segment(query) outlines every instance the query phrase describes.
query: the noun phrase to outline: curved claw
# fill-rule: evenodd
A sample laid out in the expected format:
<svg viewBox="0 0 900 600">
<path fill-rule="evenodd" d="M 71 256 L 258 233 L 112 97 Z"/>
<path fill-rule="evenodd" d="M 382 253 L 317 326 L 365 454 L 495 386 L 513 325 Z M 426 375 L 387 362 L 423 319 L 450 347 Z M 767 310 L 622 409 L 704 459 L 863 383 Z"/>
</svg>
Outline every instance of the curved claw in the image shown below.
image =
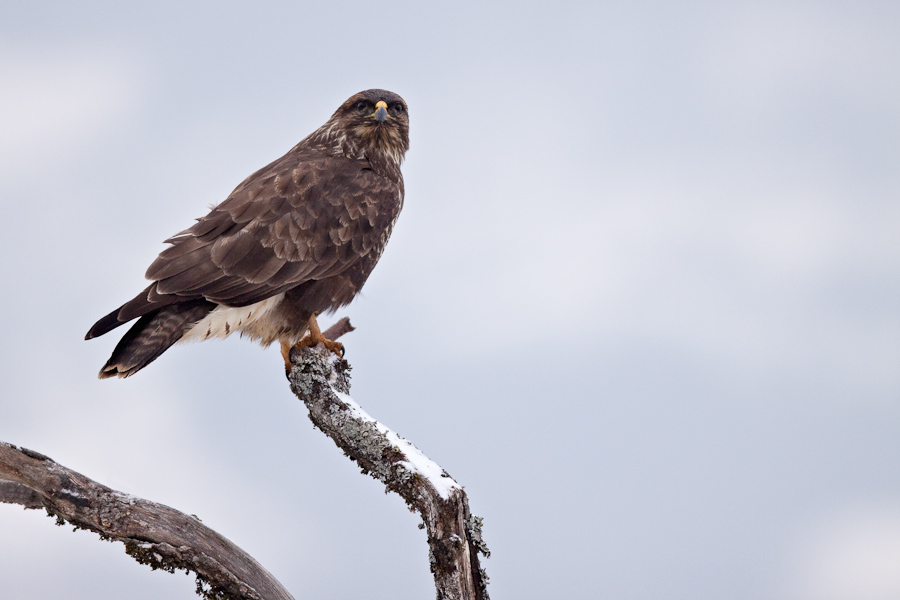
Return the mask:
<svg viewBox="0 0 900 600">
<path fill-rule="evenodd" d="M 281 352 L 284 360 L 286 373 L 289 378 L 292 367 L 294 354 L 297 349 L 305 347 L 313 347 L 321 343 L 329 350 L 343 359 L 345 353 L 345 349 L 342 343 L 327 339 L 322 335 L 314 315 L 309 319 L 309 331 L 307 335 L 297 343 L 293 345 L 286 341 L 281 340 Z"/>
<path fill-rule="evenodd" d="M 321 343 L 329 350 L 333 353 L 338 355 L 339 357 L 343 358 L 345 351 L 344 347 L 342 343 L 322 338 Z"/>
<path fill-rule="evenodd" d="M 314 336 L 308 335 L 290 349 L 292 353 L 296 348 L 311 347 L 315 347 L 321 343 L 325 348 L 343 358 L 345 350 L 343 344 L 335 341 L 329 340 L 321 336 Z"/>
</svg>

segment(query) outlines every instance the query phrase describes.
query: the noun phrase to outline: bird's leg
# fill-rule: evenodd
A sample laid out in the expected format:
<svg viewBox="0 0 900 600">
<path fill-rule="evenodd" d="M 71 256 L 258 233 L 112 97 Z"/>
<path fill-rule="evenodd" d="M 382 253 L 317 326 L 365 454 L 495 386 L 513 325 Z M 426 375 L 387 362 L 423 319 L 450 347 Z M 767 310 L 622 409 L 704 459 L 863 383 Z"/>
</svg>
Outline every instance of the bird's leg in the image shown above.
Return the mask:
<svg viewBox="0 0 900 600">
<path fill-rule="evenodd" d="M 321 342 L 327 349 L 341 357 L 344 355 L 344 348 L 342 343 L 326 339 L 322 334 L 316 319 L 316 315 L 312 314 L 307 325 L 309 333 L 295 346 L 299 348 L 315 346 Z"/>
</svg>

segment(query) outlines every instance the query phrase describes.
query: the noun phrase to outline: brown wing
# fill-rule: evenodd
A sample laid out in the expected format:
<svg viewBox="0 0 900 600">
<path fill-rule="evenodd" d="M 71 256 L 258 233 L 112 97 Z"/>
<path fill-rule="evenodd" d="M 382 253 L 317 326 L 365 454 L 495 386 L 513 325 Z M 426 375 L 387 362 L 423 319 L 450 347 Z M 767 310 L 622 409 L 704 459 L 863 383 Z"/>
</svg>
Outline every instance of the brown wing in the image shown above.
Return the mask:
<svg viewBox="0 0 900 600">
<path fill-rule="evenodd" d="M 167 305 L 185 300 L 201 298 L 219 304 L 242 306 L 258 302 L 310 280 L 321 279 L 341 273 L 383 243 L 402 205 L 402 186 L 372 172 L 366 161 L 321 155 L 299 156 L 292 152 L 250 176 L 228 198 L 190 228 L 167 240 L 172 246 L 163 251 L 146 272 L 146 277 L 154 281 L 145 291 L 97 324 L 108 321 L 106 330 Z"/>
</svg>

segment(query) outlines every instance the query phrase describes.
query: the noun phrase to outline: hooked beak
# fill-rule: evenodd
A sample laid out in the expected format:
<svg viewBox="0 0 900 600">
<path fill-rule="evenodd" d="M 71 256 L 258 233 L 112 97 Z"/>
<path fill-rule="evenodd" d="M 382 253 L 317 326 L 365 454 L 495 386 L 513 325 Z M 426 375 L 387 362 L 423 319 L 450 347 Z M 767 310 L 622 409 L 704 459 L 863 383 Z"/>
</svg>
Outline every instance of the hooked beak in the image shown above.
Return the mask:
<svg viewBox="0 0 900 600">
<path fill-rule="evenodd" d="M 381 100 L 375 104 L 376 110 L 373 116 L 379 123 L 383 123 L 388 117 L 387 109 L 387 105 L 385 101 Z"/>
</svg>

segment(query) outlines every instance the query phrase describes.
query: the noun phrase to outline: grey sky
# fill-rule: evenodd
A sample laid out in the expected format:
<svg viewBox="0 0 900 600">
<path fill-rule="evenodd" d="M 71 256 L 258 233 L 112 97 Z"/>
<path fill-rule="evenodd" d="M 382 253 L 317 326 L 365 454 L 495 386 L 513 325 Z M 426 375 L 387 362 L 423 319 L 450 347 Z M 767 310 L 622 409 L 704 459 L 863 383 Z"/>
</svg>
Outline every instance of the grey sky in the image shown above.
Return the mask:
<svg viewBox="0 0 900 600">
<path fill-rule="evenodd" d="M 425 537 L 400 501 L 363 476 L 309 421 L 284 380 L 279 354 L 237 339 L 175 348 L 133 379 L 101 382 L 95 379 L 117 336 L 82 341 L 92 322 L 143 288 L 142 274 L 166 239 L 221 200 L 247 175 L 280 155 L 323 122 L 352 93 L 375 86 L 398 92 L 410 105 L 412 147 L 405 165 L 407 202 L 383 259 L 348 314 L 359 329 L 344 340 L 353 369 L 353 395 L 366 411 L 412 441 L 466 486 L 475 513 L 484 517 L 493 598 L 876 600 L 900 597 L 900 77 L 900 4 L 886 2 L 620 3 L 216 3 L 4 2 L 0 22 L 0 196 L 7 225 L 0 241 L 4 309 L 0 315 L 0 439 L 33 448 L 105 484 L 195 514 L 255 556 L 299 598 L 431 598 Z M 42 514 L 0 505 L 0 588 L 3 599 L 193 598 L 193 578 L 151 572 L 92 534 L 57 527 Z"/>
</svg>

